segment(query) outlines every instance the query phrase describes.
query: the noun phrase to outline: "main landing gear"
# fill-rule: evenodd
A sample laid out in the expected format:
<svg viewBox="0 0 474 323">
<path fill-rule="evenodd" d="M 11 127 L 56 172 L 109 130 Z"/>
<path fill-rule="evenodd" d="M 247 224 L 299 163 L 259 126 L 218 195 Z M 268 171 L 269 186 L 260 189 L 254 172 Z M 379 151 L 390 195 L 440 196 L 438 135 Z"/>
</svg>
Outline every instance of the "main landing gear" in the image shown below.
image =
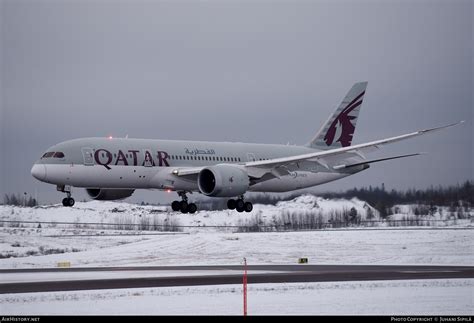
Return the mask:
<svg viewBox="0 0 474 323">
<path fill-rule="evenodd" d="M 197 211 L 197 207 L 196 204 L 192 203 L 188 203 L 188 199 L 186 195 L 186 192 L 178 192 L 178 194 L 182 199 L 182 201 L 173 201 L 171 205 L 173 211 L 180 211 L 183 213 L 188 213 L 193 214 Z"/>
<path fill-rule="evenodd" d="M 244 202 L 244 200 L 243 196 L 240 196 L 240 198 L 236 200 L 232 199 L 228 200 L 227 205 L 228 208 L 232 210 L 235 209 L 239 212 L 239 213 L 244 211 L 246 212 L 250 212 L 253 210 L 253 206 L 251 202 Z"/>
<path fill-rule="evenodd" d="M 63 206 L 67 207 L 71 207 L 75 204 L 75 200 L 71 197 L 71 186 L 59 185 L 57 187 L 57 190 L 67 194 L 67 197 L 62 200 L 62 202 Z"/>
<path fill-rule="evenodd" d="M 182 201 L 173 201 L 171 205 L 173 211 L 180 211 L 183 213 L 187 213 L 194 214 L 197 210 L 196 204 L 192 203 L 188 203 L 188 199 L 185 192 L 181 191 L 176 193 L 181 197 Z M 250 212 L 253 210 L 253 206 L 251 202 L 245 202 L 243 196 L 241 196 L 237 199 L 232 199 L 228 200 L 227 205 L 228 209 L 234 210 L 234 209 L 238 212 Z"/>
</svg>

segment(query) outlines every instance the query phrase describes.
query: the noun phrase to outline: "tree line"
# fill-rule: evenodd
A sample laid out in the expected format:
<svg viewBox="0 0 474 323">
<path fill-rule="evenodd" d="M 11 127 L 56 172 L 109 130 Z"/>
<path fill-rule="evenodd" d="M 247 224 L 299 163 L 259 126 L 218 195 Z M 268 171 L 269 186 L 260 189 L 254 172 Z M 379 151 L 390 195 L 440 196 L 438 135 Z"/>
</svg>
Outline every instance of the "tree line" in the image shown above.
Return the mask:
<svg viewBox="0 0 474 323">
<path fill-rule="evenodd" d="M 371 187 L 354 188 L 341 192 L 330 192 L 313 194 L 324 198 L 333 199 L 337 198 L 346 199 L 351 199 L 355 197 L 370 204 L 379 211 L 382 217 L 384 217 L 391 214 L 391 208 L 397 204 L 409 204 L 426 205 L 427 207 L 440 206 L 445 206 L 454 209 L 461 207 L 468 209 L 474 206 L 474 182 L 469 180 L 461 184 L 443 187 L 441 185 L 424 189 L 393 190 L 386 190 L 383 182 L 381 186 Z M 301 192 L 282 196 L 266 194 L 257 194 L 251 199 L 254 203 L 275 205 L 280 201 L 285 201 L 293 199 L 301 195 Z"/>
<path fill-rule="evenodd" d="M 37 200 L 30 195 L 28 197 L 27 193 L 21 194 L 20 193 L 16 194 L 12 193 L 13 194 L 5 194 L 4 199 L 4 204 L 7 205 L 20 206 L 33 207 L 38 205 Z"/>
</svg>

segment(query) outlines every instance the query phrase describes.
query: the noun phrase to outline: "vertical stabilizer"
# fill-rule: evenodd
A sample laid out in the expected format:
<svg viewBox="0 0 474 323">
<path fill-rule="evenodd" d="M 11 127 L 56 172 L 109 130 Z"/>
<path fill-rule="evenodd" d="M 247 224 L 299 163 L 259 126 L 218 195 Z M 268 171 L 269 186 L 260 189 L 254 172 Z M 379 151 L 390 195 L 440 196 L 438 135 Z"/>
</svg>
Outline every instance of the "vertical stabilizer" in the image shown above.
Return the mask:
<svg viewBox="0 0 474 323">
<path fill-rule="evenodd" d="M 324 124 L 312 140 L 306 145 L 313 148 L 326 150 L 350 146 L 352 142 L 354 132 L 364 96 L 368 82 L 360 82 L 354 84 L 345 97 L 341 104 Z"/>
</svg>

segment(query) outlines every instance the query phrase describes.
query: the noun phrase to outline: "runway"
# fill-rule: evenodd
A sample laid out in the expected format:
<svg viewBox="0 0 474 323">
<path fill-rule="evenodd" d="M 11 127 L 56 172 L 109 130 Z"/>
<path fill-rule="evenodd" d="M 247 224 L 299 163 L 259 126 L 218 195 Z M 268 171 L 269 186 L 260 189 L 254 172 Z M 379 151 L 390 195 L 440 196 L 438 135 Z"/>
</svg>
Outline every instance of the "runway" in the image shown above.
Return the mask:
<svg viewBox="0 0 474 323">
<path fill-rule="evenodd" d="M 242 284 L 243 266 L 155 266 L 151 267 L 99 267 L 27 269 L 6 269 L 0 270 L 1 279 L 0 288 L 0 294 L 13 293 L 46 292 L 61 291 L 159 287 L 209 285 Z M 265 283 L 319 282 L 336 281 L 402 280 L 419 279 L 474 278 L 474 266 L 419 266 L 405 265 L 401 266 L 389 265 L 385 266 L 355 265 L 258 265 L 248 266 L 248 284 Z"/>
</svg>

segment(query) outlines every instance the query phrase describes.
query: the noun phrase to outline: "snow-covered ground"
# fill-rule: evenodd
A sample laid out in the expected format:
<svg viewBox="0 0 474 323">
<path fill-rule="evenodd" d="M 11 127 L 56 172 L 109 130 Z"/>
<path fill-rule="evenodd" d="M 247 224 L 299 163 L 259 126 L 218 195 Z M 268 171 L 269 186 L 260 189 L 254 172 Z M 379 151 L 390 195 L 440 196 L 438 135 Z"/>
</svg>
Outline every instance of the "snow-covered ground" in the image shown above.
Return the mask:
<svg viewBox="0 0 474 323">
<path fill-rule="evenodd" d="M 174 226 L 181 231 L 190 232 L 200 232 L 205 228 L 207 232 L 213 231 L 222 232 L 237 232 L 240 226 L 258 225 L 273 226 L 270 230 L 284 229 L 285 224 L 298 222 L 306 224 L 322 223 L 326 228 L 330 222 L 343 221 L 349 212 L 354 212 L 354 219 L 364 222 L 368 220 L 375 221 L 366 226 L 386 227 L 391 225 L 387 222 L 379 223 L 379 212 L 367 203 L 356 198 L 350 200 L 340 199 L 329 200 L 309 195 L 303 195 L 292 200 L 280 202 L 276 205 L 254 205 L 254 210 L 250 213 L 239 213 L 234 210 L 206 211 L 199 211 L 195 214 L 184 214 L 177 212 L 169 212 L 169 207 L 161 206 L 145 206 L 121 202 L 99 201 L 77 202 L 73 208 L 65 208 L 60 204 L 30 208 L 0 205 L 0 221 L 11 221 L 7 223 L 0 222 L 0 226 L 7 227 L 37 227 L 39 221 L 54 222 L 42 225 L 43 234 L 46 229 L 67 229 L 72 230 L 97 229 L 106 230 L 113 229 L 122 230 L 143 229 L 147 228 L 151 230 Z M 412 205 L 396 205 L 391 209 L 398 210 L 399 214 L 393 214 L 389 218 L 393 220 L 416 219 L 424 220 L 425 225 L 444 227 L 449 226 L 474 226 L 470 219 L 474 214 L 474 210 L 462 212 L 465 219 L 456 219 L 457 213 L 449 212 L 446 207 L 438 207 L 432 216 L 414 216 L 413 211 L 416 207 Z M 61 222 L 73 223 L 65 226 Z M 34 222 L 29 224 L 20 221 L 29 221 Z M 224 229 L 220 226 L 231 226 Z M 444 223 L 437 222 L 444 219 Z M 83 223 L 97 223 L 87 225 Z"/>
<path fill-rule="evenodd" d="M 429 280 L 342 282 L 265 284 L 248 285 L 248 315 L 282 315 L 289 314 L 302 315 L 306 314 L 339 315 L 357 314 L 365 315 L 472 315 L 474 279 Z M 219 286 L 173 287 L 92 291 L 10 294 L 0 295 L 0 314 L 7 315 L 73 314 L 80 315 L 100 314 L 119 315 L 197 315 L 242 315 L 242 305 L 243 301 L 241 285 L 223 285 Z"/>
<path fill-rule="evenodd" d="M 37 249 L 44 243 L 55 248 L 85 248 L 85 251 L 56 254 L 0 259 L 0 268 L 56 267 L 58 262 L 69 261 L 73 267 L 84 266 L 139 266 L 162 265 L 213 265 L 220 264 L 239 265 L 245 256 L 249 264 L 296 264 L 299 257 L 308 257 L 310 264 L 441 264 L 474 265 L 474 230 L 423 230 L 419 231 L 405 230 L 383 230 L 371 231 L 351 230 L 344 231 L 279 232 L 265 233 L 197 233 L 185 235 L 172 235 L 140 237 L 135 241 L 126 241 L 121 237 L 94 237 L 46 238 L 32 235 L 18 235 L 14 237 L 2 233 L 2 248 L 9 250 L 17 248 L 11 246 L 14 242 Z M 114 245 L 110 242 L 113 238 L 126 243 Z"/>
<path fill-rule="evenodd" d="M 73 208 L 65 208 L 59 205 L 30 208 L 0 206 L 0 221 L 14 221 L 0 224 L 0 268 L 28 268 L 57 267 L 59 262 L 69 261 L 72 267 L 178 265 L 240 265 L 244 256 L 250 264 L 296 264 L 299 257 L 307 257 L 310 264 L 375 264 L 474 265 L 474 234 L 471 211 L 464 213 L 466 219 L 438 222 L 433 220 L 454 218 L 447 210 L 439 211 L 430 218 L 436 230 L 412 230 L 403 226 L 391 231 L 387 223 L 375 223 L 373 229 L 363 230 L 355 226 L 345 231 L 330 230 L 318 231 L 276 232 L 238 233 L 238 226 L 272 225 L 294 219 L 308 223 L 315 219 L 321 222 L 341 218 L 344 212 L 354 208 L 360 221 L 371 218 L 379 221 L 378 212 L 361 200 L 326 200 L 311 196 L 302 196 L 292 201 L 282 202 L 275 206 L 255 205 L 253 213 L 238 213 L 234 211 L 203 211 L 193 215 L 168 212 L 166 207 L 141 206 L 125 203 L 95 201 L 76 204 Z M 249 286 L 249 314 L 410 314 L 449 315 L 472 314 L 474 279 L 469 279 L 277 284 L 258 284 Z M 16 294 L 0 294 L 0 314 L 212 314 L 242 314 L 241 285 L 179 287 L 93 291 Z M 140 231 L 148 225 L 175 227 L 180 232 Z M 398 219 L 413 218 L 410 207 L 399 207 L 400 213 L 392 217 Z M 31 276 L 24 279 L 62 279 L 48 272 L 45 278 Z M 19 279 L 15 275 L 2 277 L 4 281 Z M 99 273 L 91 279 L 101 278 Z"/>
<path fill-rule="evenodd" d="M 169 212 L 169 207 L 161 206 L 145 206 L 121 202 L 99 201 L 77 202 L 73 208 L 65 208 L 60 204 L 30 208 L 10 206 L 0 206 L 0 220 L 15 221 L 49 221 L 58 223 L 63 222 L 73 223 L 73 227 L 79 229 L 89 228 L 114 229 L 134 229 L 141 226 L 159 226 L 170 224 L 193 227 L 180 229 L 189 232 L 201 231 L 203 227 L 207 227 L 208 231 L 222 231 L 222 228 L 213 228 L 213 226 L 234 226 L 254 224 L 256 222 L 260 224 L 271 225 L 277 222 L 286 221 L 297 215 L 320 217 L 321 221 L 326 222 L 333 216 L 339 215 L 344 211 L 354 208 L 361 220 L 365 220 L 369 209 L 376 220 L 379 212 L 366 203 L 355 198 L 351 200 L 330 200 L 308 195 L 303 195 L 291 201 L 280 202 L 276 206 L 268 205 L 254 205 L 254 210 L 250 213 L 239 213 L 234 210 L 206 211 L 199 211 L 194 214 L 184 214 L 177 212 Z M 104 224 L 102 225 L 81 225 L 86 222 Z M 16 223 L 4 223 L 3 226 L 10 227 Z M 62 224 L 57 224 L 56 228 L 61 228 Z M 234 227 L 227 231 L 237 231 Z M 112 227 L 106 224 L 115 224 Z M 22 223 L 23 227 L 28 225 Z"/>
<path fill-rule="evenodd" d="M 265 224 L 273 223 L 280 218 L 299 214 L 303 217 L 322 216 L 325 220 L 346 210 L 354 208 L 363 221 L 369 211 L 378 218 L 378 212 L 362 201 L 356 199 L 348 200 L 327 200 L 312 196 L 301 196 L 291 201 L 281 202 L 276 206 L 256 205 L 253 213 L 238 213 L 234 211 L 203 211 L 193 215 L 169 212 L 164 207 L 142 206 L 126 203 L 92 201 L 79 203 L 74 208 L 65 208 L 59 205 L 30 208 L 0 206 L 0 221 L 33 221 L 29 223 L 7 222 L 0 229 L 0 268 L 55 267 L 60 261 L 69 261 L 72 266 L 189 265 L 239 264 L 244 256 L 250 264 L 293 264 L 300 257 L 308 257 L 311 264 L 457 264 L 474 265 L 474 230 L 470 219 L 459 220 L 449 226 L 451 230 L 442 229 L 421 231 L 407 230 L 401 227 L 396 230 L 370 230 L 362 231 L 355 227 L 347 231 L 321 231 L 236 233 L 236 226 L 256 220 Z M 124 230 L 123 225 L 138 224 L 170 223 L 192 227 L 180 228 L 181 232 L 140 231 L 132 225 L 130 230 Z M 49 222 L 39 228 L 35 221 Z M 57 224 L 61 222 L 76 223 L 72 225 Z M 105 225 L 108 223 L 121 225 L 118 227 Z M 213 227 L 222 225 L 232 226 L 228 228 Z M 158 235 L 127 235 L 142 233 Z M 98 223 L 95 225 L 84 225 L 84 223 Z M 86 234 L 91 236 L 77 236 Z"/>
</svg>

